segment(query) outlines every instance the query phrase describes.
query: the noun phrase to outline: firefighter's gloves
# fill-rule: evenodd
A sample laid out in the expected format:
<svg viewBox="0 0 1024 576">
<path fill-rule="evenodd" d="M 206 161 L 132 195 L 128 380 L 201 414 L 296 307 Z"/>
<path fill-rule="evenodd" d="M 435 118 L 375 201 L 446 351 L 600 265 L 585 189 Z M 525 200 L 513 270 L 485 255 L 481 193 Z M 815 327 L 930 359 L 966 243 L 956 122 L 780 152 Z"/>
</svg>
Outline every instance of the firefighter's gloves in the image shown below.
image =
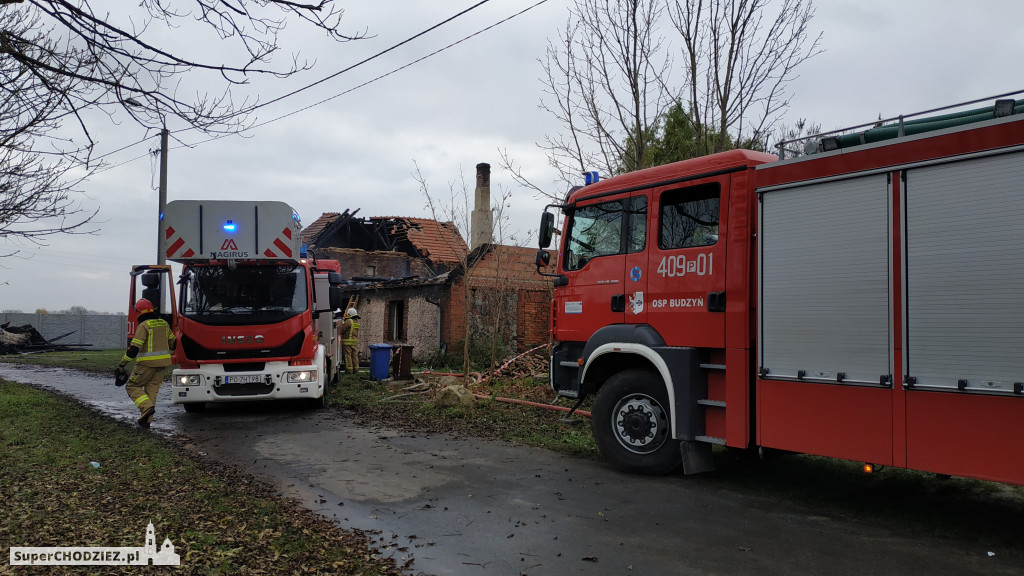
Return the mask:
<svg viewBox="0 0 1024 576">
<path fill-rule="evenodd" d="M 123 366 L 119 365 L 115 370 L 114 374 L 115 378 L 115 386 L 119 387 L 124 386 L 127 382 L 129 378 L 129 374 Z"/>
</svg>

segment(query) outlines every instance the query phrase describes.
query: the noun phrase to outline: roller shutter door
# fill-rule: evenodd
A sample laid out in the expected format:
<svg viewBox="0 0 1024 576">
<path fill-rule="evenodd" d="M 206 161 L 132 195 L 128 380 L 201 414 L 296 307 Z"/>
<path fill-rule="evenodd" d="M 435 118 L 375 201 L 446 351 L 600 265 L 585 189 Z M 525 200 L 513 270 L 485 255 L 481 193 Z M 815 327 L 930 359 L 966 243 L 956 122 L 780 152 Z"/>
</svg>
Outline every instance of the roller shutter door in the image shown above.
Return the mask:
<svg viewBox="0 0 1024 576">
<path fill-rule="evenodd" d="M 762 197 L 760 234 L 761 254 L 760 319 L 760 363 L 768 378 L 801 378 L 814 381 L 880 385 L 891 373 L 889 304 L 890 300 L 889 262 L 890 241 L 889 188 L 885 174 L 765 192 Z"/>
<path fill-rule="evenodd" d="M 908 170 L 906 197 L 906 310 L 907 371 L 919 387 L 958 388 L 971 391 L 1013 391 L 1013 383 L 1024 381 L 1024 153 L 1019 152 Z"/>
</svg>

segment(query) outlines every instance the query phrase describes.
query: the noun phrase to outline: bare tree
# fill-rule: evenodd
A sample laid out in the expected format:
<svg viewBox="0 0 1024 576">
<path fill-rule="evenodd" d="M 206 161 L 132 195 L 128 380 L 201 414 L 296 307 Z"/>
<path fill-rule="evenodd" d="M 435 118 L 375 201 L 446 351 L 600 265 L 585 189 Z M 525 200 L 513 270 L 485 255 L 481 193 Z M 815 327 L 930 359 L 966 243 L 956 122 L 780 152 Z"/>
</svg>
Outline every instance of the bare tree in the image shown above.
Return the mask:
<svg viewBox="0 0 1024 576">
<path fill-rule="evenodd" d="M 414 159 L 413 177 L 418 183 L 427 203 L 426 207 L 435 221 L 452 223 L 464 238 L 470 238 L 471 216 L 471 205 L 469 189 L 464 174 L 460 172 L 461 185 L 457 186 L 455 181 L 449 182 L 449 196 L 446 201 L 432 194 L 427 181 Z M 455 254 L 460 254 L 460 260 L 457 268 L 464 274 L 465 286 L 463 306 L 468 313 L 472 305 L 472 297 L 469 280 L 472 274 L 472 268 L 470 260 L 470 252 L 463 247 L 449 246 Z M 470 345 L 471 325 L 467 318 L 464 328 L 463 339 L 463 374 L 468 380 L 470 365 Z"/>
<path fill-rule="evenodd" d="M 502 328 L 513 325 L 516 301 L 515 291 L 509 290 L 507 286 L 511 276 L 511 263 L 505 252 L 507 242 L 511 242 L 512 246 L 517 246 L 516 232 L 510 229 L 510 219 L 506 210 L 511 207 L 512 189 L 499 185 L 492 201 L 492 212 L 494 220 L 494 239 L 496 243 L 493 247 L 495 263 L 492 278 L 495 300 L 490 311 L 491 320 L 490 333 L 490 361 L 489 374 L 493 375 L 498 367 L 498 359 L 499 343 L 507 342 L 502 333 Z"/>
<path fill-rule="evenodd" d="M 518 241 L 517 230 L 512 228 L 507 210 L 512 206 L 512 190 L 499 184 L 495 194 L 491 195 L 490 211 L 492 216 L 491 238 L 481 248 L 467 251 L 462 246 L 448 246 L 456 253 L 464 254 L 456 269 L 462 274 L 463 294 L 463 306 L 466 313 L 463 337 L 463 372 L 468 373 L 471 363 L 470 356 L 471 350 L 483 351 L 483 344 L 488 345 L 490 373 L 498 366 L 500 348 L 509 342 L 508 334 L 515 321 L 516 291 L 508 286 L 512 276 L 512 266 Z M 473 201 L 464 173 L 460 172 L 458 180 L 449 182 L 449 191 L 446 199 L 433 194 L 418 165 L 414 162 L 413 176 L 419 185 L 433 220 L 452 222 L 463 238 L 471 238 Z M 491 258 L 483 270 L 478 269 L 485 257 Z M 481 292 L 474 298 L 474 290 Z"/>
<path fill-rule="evenodd" d="M 111 116 L 123 110 L 137 123 L 149 129 L 163 129 L 171 120 L 181 126 L 209 133 L 229 133 L 244 128 L 258 101 L 235 91 L 258 76 L 283 78 L 311 67 L 311 63 L 294 54 L 283 64 L 277 61 L 278 38 L 287 21 L 297 20 L 340 42 L 365 37 L 365 31 L 348 34 L 339 31 L 342 10 L 333 6 L 333 0 L 315 0 L 311 3 L 288 0 L 195 0 L 191 9 L 159 0 L 144 0 L 128 7 L 118 2 L 115 13 L 99 13 L 92 8 L 102 0 L 0 0 L 0 187 L 5 202 L 0 207 L 0 238 L 38 239 L 49 234 L 88 231 L 88 223 L 96 213 L 80 210 L 70 197 L 97 166 L 90 159 L 94 143 L 88 110 Z M 236 50 L 227 62 L 189 58 L 160 46 L 155 34 L 165 29 L 174 29 L 194 19 Z M 181 89 L 185 77 L 214 77 L 217 93 L 196 93 Z"/>
<path fill-rule="evenodd" d="M 40 238 L 53 234 L 91 232 L 88 223 L 97 212 L 83 212 L 72 197 L 76 187 L 90 174 L 90 170 L 73 174 L 87 150 L 57 136 L 62 120 L 66 116 L 65 103 L 70 94 L 77 93 L 86 98 L 91 89 L 81 78 L 94 66 L 94 59 L 83 53 L 76 59 L 63 61 L 68 75 L 58 75 L 26 69 L 16 59 L 5 56 L 15 36 L 36 47 L 35 59 L 50 68 L 63 46 L 39 29 L 40 17 L 37 13 L 0 7 L 0 98 L 0 238 L 38 242 Z M 8 243 L 7 251 L 0 252 L 0 257 L 14 255 L 18 249 Z M 11 30 L 20 31 L 12 36 Z"/>
<path fill-rule="evenodd" d="M 581 172 L 593 170 L 609 175 L 637 169 L 643 166 L 647 145 L 653 136 L 657 121 L 674 99 L 666 82 L 671 64 L 658 23 L 664 10 L 661 0 L 575 0 L 566 25 L 556 41 L 550 41 L 543 61 L 545 98 L 539 104 L 562 124 L 564 132 L 546 136 L 541 147 L 546 150 L 549 162 L 567 185 L 578 182 Z"/>
<path fill-rule="evenodd" d="M 788 84 L 795 76 L 795 67 L 819 53 L 820 35 L 811 39 L 809 24 L 814 15 L 813 0 L 669 0 L 669 14 L 682 40 L 682 51 L 688 76 L 686 103 L 700 143 L 706 148 L 705 154 L 729 149 L 737 143 L 764 141 L 789 104 Z"/>
</svg>

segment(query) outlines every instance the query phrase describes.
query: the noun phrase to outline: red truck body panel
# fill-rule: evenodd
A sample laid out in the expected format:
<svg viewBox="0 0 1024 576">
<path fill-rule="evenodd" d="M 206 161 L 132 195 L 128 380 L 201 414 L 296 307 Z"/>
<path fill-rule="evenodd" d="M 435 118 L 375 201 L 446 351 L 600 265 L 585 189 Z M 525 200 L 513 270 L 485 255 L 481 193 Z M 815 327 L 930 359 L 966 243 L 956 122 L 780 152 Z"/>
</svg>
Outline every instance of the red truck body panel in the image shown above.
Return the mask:
<svg viewBox="0 0 1024 576">
<path fill-rule="evenodd" d="M 552 387 L 572 398 L 597 392 L 609 383 L 629 392 L 616 378 L 617 373 L 645 374 L 661 383 L 608 401 L 614 417 L 593 423 L 603 452 L 622 468 L 650 472 L 638 458 L 647 448 L 632 425 L 649 425 L 635 416 L 665 399 L 673 438 L 681 443 L 685 467 L 687 448 L 704 443 L 743 447 L 757 446 L 1024 485 L 1024 395 L 1024 367 L 1017 336 L 1024 313 L 1017 256 L 1024 229 L 1015 215 L 1024 209 L 1024 113 L 787 160 L 755 152 L 738 150 L 629 173 L 573 190 L 561 207 L 566 214 L 552 312 Z M 621 245 L 601 248 L 618 225 L 622 227 Z M 701 358 L 692 371 L 675 363 Z"/>
</svg>

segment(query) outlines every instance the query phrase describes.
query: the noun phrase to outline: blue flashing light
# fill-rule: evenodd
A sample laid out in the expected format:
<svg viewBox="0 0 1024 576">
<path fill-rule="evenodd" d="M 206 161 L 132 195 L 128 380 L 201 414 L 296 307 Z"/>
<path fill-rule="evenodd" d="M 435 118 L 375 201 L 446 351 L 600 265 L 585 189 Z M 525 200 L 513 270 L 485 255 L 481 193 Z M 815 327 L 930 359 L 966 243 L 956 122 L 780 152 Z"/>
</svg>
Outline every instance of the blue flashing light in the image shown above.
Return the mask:
<svg viewBox="0 0 1024 576">
<path fill-rule="evenodd" d="M 225 224 L 223 226 L 224 231 L 229 232 L 234 232 L 237 228 L 236 224 L 234 224 L 232 220 L 227 220 Z"/>
<path fill-rule="evenodd" d="M 308 252 L 307 245 L 304 241 L 301 245 L 300 252 L 300 258 L 307 258 L 308 256 Z"/>
<path fill-rule="evenodd" d="M 584 173 L 585 179 L 585 185 L 590 185 L 596 183 L 600 180 L 599 175 L 597 171 L 589 171 Z"/>
</svg>

